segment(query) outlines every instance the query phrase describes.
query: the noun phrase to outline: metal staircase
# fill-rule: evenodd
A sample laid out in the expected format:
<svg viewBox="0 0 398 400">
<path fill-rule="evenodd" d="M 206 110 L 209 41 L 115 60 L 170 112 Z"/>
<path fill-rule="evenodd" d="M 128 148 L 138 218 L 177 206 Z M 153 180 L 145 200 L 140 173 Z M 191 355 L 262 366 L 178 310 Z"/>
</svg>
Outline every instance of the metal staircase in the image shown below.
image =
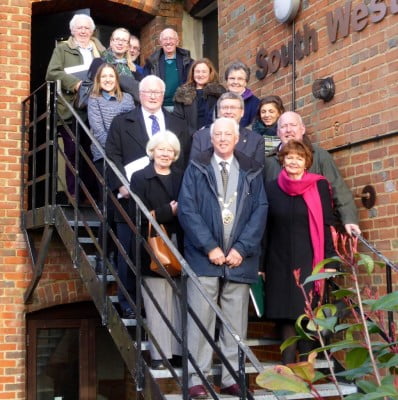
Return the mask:
<svg viewBox="0 0 398 400">
<path fill-rule="evenodd" d="M 53 235 L 57 233 L 61 239 L 93 302 L 136 383 L 136 392 L 144 399 L 188 399 L 188 360 L 197 368 L 195 361 L 188 352 L 186 325 L 187 318 L 190 314 L 202 330 L 201 323 L 186 303 L 186 281 L 188 277 L 193 280 L 204 299 L 210 303 L 220 322 L 233 335 L 233 330 L 217 305 L 212 302 L 189 266 L 162 232 L 145 207 L 133 193 L 129 192 L 136 204 L 137 216 L 135 221 L 131 221 L 97 172 L 96 176 L 104 185 L 104 199 L 110 199 L 124 216 L 134 233 L 137 249 L 143 244 L 146 251 L 151 252 L 141 234 L 141 218 L 147 218 L 176 254 L 182 263 L 181 289 L 169 278 L 170 283 L 178 295 L 182 306 L 182 335 L 175 335 L 182 346 L 182 368 L 175 368 L 165 359 L 166 370 L 151 370 L 146 363 L 148 344 L 144 339 L 151 338 L 162 355 L 162 350 L 155 341 L 142 316 L 141 290 L 145 290 L 152 296 L 161 314 L 161 307 L 140 276 L 140 258 L 137 250 L 137 260 L 131 260 L 124 250 L 112 229 L 106 224 L 106 203 L 99 207 L 80 178 L 78 168 L 74 169 L 59 146 L 57 139 L 57 116 L 55 110 L 56 100 L 63 101 L 62 95 L 56 92 L 56 84 L 49 81 L 23 102 L 23 143 L 27 143 L 22 155 L 22 227 L 32 260 L 33 276 L 25 295 L 25 303 L 29 302 L 40 280 Z M 275 345 L 275 341 L 251 340 L 245 342 L 234 335 L 241 362 L 238 374 L 229 366 L 236 382 L 246 389 L 248 374 L 257 374 L 274 363 L 261 363 L 250 348 L 256 346 Z M 102 224 L 137 277 L 137 303 L 130 298 L 118 276 L 116 268 L 107 256 L 107 238 L 98 239 L 98 229 Z M 58 188 L 63 183 L 58 173 L 58 160 L 61 156 L 67 167 L 73 169 L 80 191 L 89 201 L 89 206 L 80 206 L 79 191 L 75 199 L 69 196 L 61 201 Z M 109 290 L 110 282 L 115 282 L 125 293 L 137 316 L 137 320 L 128 320 L 120 318 L 117 299 Z M 229 398 L 214 389 L 221 368 L 219 363 L 212 370 L 213 379 L 209 380 L 198 371 L 212 399 Z M 270 392 L 257 390 L 253 393 L 246 391 L 244 398 L 253 399 L 270 399 L 281 398 Z M 79 157 L 85 158 L 90 168 L 95 168 L 79 144 L 79 133 L 70 132 L 74 135 L 78 157 L 75 164 L 79 165 Z M 76 113 L 76 130 L 88 136 L 101 149 L 99 145 Z M 174 394 L 163 394 L 161 388 L 161 380 L 173 380 L 176 389 Z M 326 383 L 317 389 L 325 397 L 337 395 L 336 389 Z M 124 184 L 129 185 L 104 153 L 105 169 L 110 168 Z M 216 343 L 210 341 L 220 363 L 227 363 Z M 356 392 L 356 386 L 342 384 L 341 389 L 344 394 Z M 103 271 L 96 271 L 95 260 L 99 256 L 104 260 Z M 46 101 L 45 111 L 39 112 L 40 98 L 44 91 Z M 306 395 L 289 395 L 282 398 L 293 399 L 311 397 Z M 39 245 L 34 241 L 39 235 L 41 239 Z M 319 368 L 325 368 L 320 361 Z"/>
</svg>

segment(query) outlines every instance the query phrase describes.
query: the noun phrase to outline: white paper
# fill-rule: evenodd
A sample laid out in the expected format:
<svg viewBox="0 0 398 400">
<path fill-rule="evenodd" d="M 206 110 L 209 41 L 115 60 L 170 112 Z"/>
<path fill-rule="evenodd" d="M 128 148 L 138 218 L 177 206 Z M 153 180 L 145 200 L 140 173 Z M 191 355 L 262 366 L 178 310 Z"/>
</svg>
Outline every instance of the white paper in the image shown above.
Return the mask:
<svg viewBox="0 0 398 400">
<path fill-rule="evenodd" d="M 130 182 L 132 174 L 135 172 L 144 168 L 150 163 L 149 157 L 148 156 L 144 156 L 127 164 L 124 166 L 127 179 Z"/>
<path fill-rule="evenodd" d="M 84 64 L 82 64 L 80 65 L 68 67 L 65 67 L 64 69 L 65 73 L 70 74 L 79 73 L 77 72 L 87 71 L 88 69 L 86 65 Z"/>
</svg>

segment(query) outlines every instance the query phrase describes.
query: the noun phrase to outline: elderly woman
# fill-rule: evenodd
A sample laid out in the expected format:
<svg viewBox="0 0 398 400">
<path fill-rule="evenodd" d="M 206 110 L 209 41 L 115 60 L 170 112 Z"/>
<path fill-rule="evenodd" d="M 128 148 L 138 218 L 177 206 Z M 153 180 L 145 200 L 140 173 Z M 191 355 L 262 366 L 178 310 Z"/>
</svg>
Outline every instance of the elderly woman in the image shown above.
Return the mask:
<svg viewBox="0 0 398 400">
<path fill-rule="evenodd" d="M 266 317 L 277 322 L 283 340 L 295 335 L 295 322 L 298 316 L 304 313 L 304 299 L 300 290 L 297 286 L 293 274 L 293 270 L 300 269 L 300 282 L 304 281 L 311 273 L 315 265 L 325 258 L 335 256 L 331 235 L 330 226 L 335 223 L 333 215 L 331 194 L 328 181 L 323 176 L 307 172 L 312 163 L 312 151 L 300 141 L 290 140 L 282 149 L 279 156 L 283 168 L 276 180 L 270 182 L 266 187 L 269 205 L 265 245 L 265 287 Z M 285 364 L 295 362 L 296 356 L 296 345 L 291 345 L 282 354 L 282 360 Z M 323 293 L 323 283 L 319 281 L 311 287 L 307 285 L 306 290 L 312 289 L 315 298 L 320 299 Z M 307 341 L 299 341 L 298 346 L 300 353 L 311 351 L 311 343 Z"/>
<path fill-rule="evenodd" d="M 198 130 L 204 126 L 209 125 L 213 122 L 217 100 L 226 90 L 218 81 L 218 75 L 212 62 L 206 58 L 195 61 L 191 67 L 188 76 L 187 82 L 178 88 L 174 97 L 174 109 L 173 114 L 180 118 L 185 119 L 187 122 L 190 134 L 192 135 Z"/>
<path fill-rule="evenodd" d="M 182 250 L 182 231 L 178 222 L 177 215 L 178 204 L 177 200 L 183 173 L 171 164 L 178 159 L 180 152 L 180 144 L 176 135 L 169 131 L 154 134 L 147 144 L 147 153 L 151 161 L 149 165 L 133 174 L 131 180 L 131 190 L 139 196 L 149 210 L 154 211 L 156 219 L 159 223 L 164 225 L 169 236 L 179 249 Z M 147 285 L 154 294 L 167 318 L 172 322 L 176 331 L 180 332 L 180 310 L 178 299 L 167 280 L 158 274 L 150 270 L 150 256 L 143 250 L 142 255 L 142 274 Z M 145 290 L 142 291 L 148 326 L 168 359 L 182 354 L 177 342 L 150 299 Z M 155 369 L 163 369 L 162 357 L 151 343 L 150 350 L 152 360 L 151 367 Z"/>
<path fill-rule="evenodd" d="M 70 67 L 75 67 L 80 66 L 82 70 L 88 70 L 93 59 L 100 56 L 105 49 L 102 45 L 96 38 L 92 37 L 95 29 L 95 24 L 90 16 L 83 14 L 75 14 L 70 22 L 70 27 L 71 35 L 68 40 L 60 43 L 55 47 L 47 69 L 46 80 L 51 81 L 61 80 L 62 94 L 67 101 L 72 104 L 75 94 L 80 86 L 82 79 L 71 73 Z M 67 157 L 74 167 L 75 165 L 75 144 L 60 120 L 59 121 L 59 130 L 64 142 L 64 150 Z M 72 114 L 66 106 L 60 101 L 57 102 L 57 112 L 59 117 L 73 130 L 73 121 Z M 66 167 L 66 178 L 67 188 L 72 197 L 75 193 L 75 180 L 72 172 Z M 86 135 L 82 134 L 81 139 L 81 143 L 84 149 L 89 153 L 90 142 Z M 86 117 L 85 113 L 80 112 L 80 115 L 84 120 Z"/>
<path fill-rule="evenodd" d="M 256 114 L 258 108 L 259 100 L 247 86 L 250 79 L 250 71 L 249 67 L 245 64 L 239 61 L 233 63 L 228 66 L 225 72 L 225 79 L 227 83 L 227 87 L 229 91 L 239 94 L 243 98 L 245 107 L 244 108 L 244 114 L 242 118 L 239 123 L 240 127 L 244 127 L 249 126 L 252 122 Z"/>
<path fill-rule="evenodd" d="M 264 136 L 266 154 L 280 144 L 280 140 L 277 134 L 277 123 L 280 116 L 285 110 L 283 103 L 280 97 L 276 95 L 269 95 L 260 100 L 256 117 L 252 125 L 252 131 Z"/>
</svg>

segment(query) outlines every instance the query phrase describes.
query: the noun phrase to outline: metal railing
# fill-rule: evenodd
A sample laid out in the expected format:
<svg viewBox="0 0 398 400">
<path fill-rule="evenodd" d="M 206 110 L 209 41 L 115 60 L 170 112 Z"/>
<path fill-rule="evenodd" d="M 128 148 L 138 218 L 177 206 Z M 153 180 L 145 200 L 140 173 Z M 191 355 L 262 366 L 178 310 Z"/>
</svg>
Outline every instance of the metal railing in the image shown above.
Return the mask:
<svg viewBox="0 0 398 400">
<path fill-rule="evenodd" d="M 221 362 L 230 373 L 236 383 L 240 385 L 243 398 L 253 399 L 253 395 L 247 390 L 245 371 L 245 360 L 249 361 L 258 373 L 262 372 L 263 366 L 242 338 L 238 336 L 218 305 L 211 299 L 193 271 L 168 237 L 163 232 L 141 200 L 129 188 L 129 182 L 106 155 L 103 149 L 79 115 L 62 96 L 59 85 L 54 82 L 47 82 L 27 98 L 23 103 L 23 143 L 27 143 L 22 153 L 22 228 L 25 232 L 41 225 L 51 225 L 55 223 L 52 210 L 60 204 L 59 187 L 66 193 L 66 200 L 73 209 L 73 223 L 76 247 L 71 257 L 75 267 L 79 268 L 80 253 L 79 238 L 82 228 L 90 239 L 94 247 L 94 252 L 104 261 L 102 295 L 106 297 L 106 276 L 111 274 L 137 316 L 136 336 L 134 340 L 138 355 L 137 370 L 142 371 L 143 354 L 141 348 L 142 337 L 141 327 L 163 358 L 164 363 L 181 389 L 184 400 L 188 398 L 188 361 L 192 364 L 212 398 L 217 399 L 218 395 L 209 380 L 202 372 L 189 352 L 188 338 L 186 329 L 188 316 L 193 320 L 204 335 Z M 141 251 L 146 251 L 152 258 L 156 258 L 142 233 L 142 219 L 150 221 L 153 227 L 176 256 L 182 265 L 182 273 L 180 278 L 166 278 L 180 302 L 182 310 L 182 319 L 181 334 L 177 333 L 162 310 L 162 305 L 157 302 L 155 293 L 151 292 L 141 275 Z M 239 355 L 239 368 L 237 372 L 229 363 L 220 349 L 187 302 L 186 279 L 190 279 L 202 297 L 201 301 L 206 301 L 216 315 L 225 332 L 231 335 L 236 344 L 236 350 Z M 143 289 L 150 297 L 162 318 L 182 348 L 182 379 L 166 358 L 142 315 L 141 292 Z M 86 135 L 102 154 L 103 160 L 104 176 L 110 170 L 128 190 L 131 199 L 135 205 L 136 217 L 134 222 L 112 192 L 84 149 L 80 144 L 80 135 Z M 120 214 L 134 234 L 136 259 L 131 259 L 113 229 L 107 223 L 107 211 L 109 200 Z M 112 240 L 135 277 L 137 295 L 136 299 L 132 299 L 119 277 L 116 268 L 108 257 L 108 240 Z M 82 159 L 102 188 L 102 204 L 98 206 L 79 170 Z M 73 163 L 58 144 L 57 128 L 61 123 L 75 143 L 76 158 Z M 82 211 L 80 195 L 87 198 L 106 234 L 99 238 Z M 71 196 L 59 171 L 59 158 L 64 160 L 65 165 L 75 176 L 75 196 Z M 73 128 L 60 118 L 55 111 L 57 102 L 62 102 L 72 113 L 74 121 Z M 137 390 L 143 390 L 145 383 L 143 374 L 138 373 L 136 377 Z M 45 94 L 45 109 L 40 115 L 38 104 L 43 90 Z M 108 323 L 109 316 L 105 310 L 99 310 L 104 324 Z M 37 258 L 31 245 L 31 259 Z M 36 281 L 31 287 L 32 292 L 36 286 Z M 180 279 L 180 284 L 176 285 L 176 279 Z M 34 275 L 40 280 L 40 273 Z M 25 235 L 29 241 L 29 235 Z"/>
</svg>

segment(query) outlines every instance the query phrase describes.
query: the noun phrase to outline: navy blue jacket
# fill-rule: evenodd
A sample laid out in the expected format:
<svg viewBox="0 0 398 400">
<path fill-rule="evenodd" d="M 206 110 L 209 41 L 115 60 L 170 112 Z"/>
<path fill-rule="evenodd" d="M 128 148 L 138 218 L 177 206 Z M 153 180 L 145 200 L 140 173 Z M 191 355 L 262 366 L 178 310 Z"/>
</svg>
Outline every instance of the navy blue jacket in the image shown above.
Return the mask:
<svg viewBox="0 0 398 400">
<path fill-rule="evenodd" d="M 240 169 L 238 183 L 237 207 L 235 218 L 235 224 L 231 233 L 232 241 L 232 246 L 244 259 L 239 267 L 230 269 L 227 265 L 218 266 L 210 262 L 207 254 L 218 246 L 227 254 L 231 248 L 224 249 L 223 230 L 223 225 L 217 193 L 216 179 L 211 161 L 212 151 L 202 153 L 198 159 L 191 161 L 186 170 L 180 191 L 178 205 L 178 215 L 180 223 L 184 231 L 184 253 L 186 260 L 198 276 L 224 277 L 229 280 L 241 283 L 252 283 L 257 280 L 258 272 L 261 240 L 266 223 L 268 204 L 264 190 L 261 165 L 239 152 L 235 152 L 235 156 L 238 161 Z"/>
</svg>

